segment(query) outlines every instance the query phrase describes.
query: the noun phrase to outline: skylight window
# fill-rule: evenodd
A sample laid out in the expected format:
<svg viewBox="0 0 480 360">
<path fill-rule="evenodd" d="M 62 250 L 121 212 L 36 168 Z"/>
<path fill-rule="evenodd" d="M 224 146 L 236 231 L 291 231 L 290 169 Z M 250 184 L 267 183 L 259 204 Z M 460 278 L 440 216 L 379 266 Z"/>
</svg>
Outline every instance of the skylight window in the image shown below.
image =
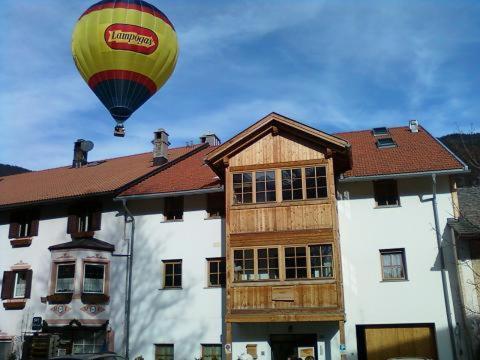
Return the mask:
<svg viewBox="0 0 480 360">
<path fill-rule="evenodd" d="M 384 137 L 386 138 L 381 138 L 377 139 L 377 147 L 380 148 L 387 148 L 396 147 L 396 145 L 394 141 L 391 137 Z"/>
<path fill-rule="evenodd" d="M 372 132 L 374 136 L 382 136 L 389 135 L 388 129 L 385 127 L 377 127 L 372 129 Z"/>
</svg>

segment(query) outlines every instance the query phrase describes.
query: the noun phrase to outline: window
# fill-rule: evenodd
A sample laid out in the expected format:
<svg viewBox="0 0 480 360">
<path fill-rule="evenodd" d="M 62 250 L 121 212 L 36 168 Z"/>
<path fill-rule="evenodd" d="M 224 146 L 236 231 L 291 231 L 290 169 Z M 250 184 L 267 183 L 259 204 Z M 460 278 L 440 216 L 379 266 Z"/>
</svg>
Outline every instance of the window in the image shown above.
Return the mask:
<svg viewBox="0 0 480 360">
<path fill-rule="evenodd" d="M 383 138 L 378 138 L 376 142 L 378 148 L 389 148 L 396 147 L 396 145 L 394 141 L 391 137 L 385 137 Z"/>
<path fill-rule="evenodd" d="M 237 281 L 241 281 L 254 280 L 254 249 L 240 249 L 238 250 L 234 250 L 234 275 L 235 273 L 234 280 Z"/>
<path fill-rule="evenodd" d="M 101 352 L 101 351 L 105 344 L 105 331 L 77 331 L 73 338 L 72 354 L 93 354 Z"/>
<path fill-rule="evenodd" d="M 222 358 L 222 348 L 221 344 L 202 344 L 202 360 L 221 360 Z"/>
<path fill-rule="evenodd" d="M 332 245 L 310 245 L 310 269 L 311 278 L 329 278 L 333 277 L 333 264 L 332 249 Z"/>
<path fill-rule="evenodd" d="M 6 299 L 21 298 L 30 298 L 32 278 L 33 270 L 20 270 L 16 271 L 4 271 L 3 275 L 1 297 L 2 300 Z"/>
<path fill-rule="evenodd" d="M 267 202 L 276 202 L 275 181 L 275 171 L 262 171 L 255 173 L 256 185 L 256 203 Z"/>
<path fill-rule="evenodd" d="M 256 249 L 234 249 L 234 281 L 240 281 L 265 280 L 274 280 L 279 279 L 278 252 L 278 248 L 260 248 Z"/>
<path fill-rule="evenodd" d="M 207 194 L 207 209 L 208 217 L 210 218 L 214 218 L 223 217 L 225 214 L 225 196 L 223 192 L 219 192 L 221 193 L 211 193 Z"/>
<path fill-rule="evenodd" d="M 75 268 L 75 264 L 57 264 L 57 273 L 56 286 L 55 293 L 74 293 L 74 282 Z"/>
<path fill-rule="evenodd" d="M 257 249 L 257 257 L 258 279 L 260 280 L 275 279 L 279 279 L 278 254 L 278 248 L 263 248 L 261 249 Z"/>
<path fill-rule="evenodd" d="M 182 288 L 182 260 L 164 260 L 164 288 Z"/>
<path fill-rule="evenodd" d="M 391 249 L 389 250 L 380 250 L 382 270 L 382 276 L 383 280 L 406 280 L 407 278 L 406 270 L 405 265 L 405 249 Z"/>
<path fill-rule="evenodd" d="M 15 275 L 14 298 L 25 298 L 26 289 L 27 277 L 27 273 L 25 272 L 16 272 Z"/>
<path fill-rule="evenodd" d="M 286 279 L 296 279 L 307 278 L 307 260 L 306 247 L 302 246 L 298 247 L 285 247 L 285 273 Z"/>
<path fill-rule="evenodd" d="M 374 136 L 381 136 L 388 135 L 389 133 L 387 128 L 385 127 L 377 127 L 372 129 L 372 132 Z"/>
<path fill-rule="evenodd" d="M 67 233 L 73 235 L 86 232 L 98 231 L 101 227 L 101 217 L 102 213 L 100 209 L 98 204 L 94 206 L 84 207 L 85 206 L 75 208 L 70 210 L 70 214 L 68 217 L 67 229 Z"/>
<path fill-rule="evenodd" d="M 377 207 L 386 206 L 399 206 L 400 204 L 399 197 L 397 189 L 397 182 L 394 180 L 384 180 L 380 181 L 376 181 L 373 183 L 374 187 L 374 195 Z"/>
<path fill-rule="evenodd" d="M 174 345 L 172 344 L 156 344 L 155 347 L 155 360 L 173 360 L 174 358 Z"/>
<path fill-rule="evenodd" d="M 104 293 L 104 285 L 105 265 L 101 264 L 92 264 L 86 263 L 84 266 L 84 274 L 83 289 L 83 293 L 87 293 L 102 294 Z"/>
<path fill-rule="evenodd" d="M 179 197 L 171 197 L 165 198 L 164 214 L 165 220 L 169 221 L 174 220 L 182 220 L 183 218 L 184 206 L 184 200 L 182 196 L 177 196 Z"/>
<path fill-rule="evenodd" d="M 0 341 L 0 359 L 9 359 L 9 355 L 10 356 L 13 349 L 12 348 L 12 341 L 8 340 L 9 341 L 1 340 Z"/>
<path fill-rule="evenodd" d="M 225 258 L 216 258 L 212 259 L 207 259 L 208 265 L 208 287 L 216 287 L 225 286 L 226 282 L 226 267 Z"/>
<path fill-rule="evenodd" d="M 38 234 L 38 230 L 39 222 L 37 214 L 36 215 L 30 214 L 18 214 L 13 216 L 11 223 L 10 221 L 9 236 L 10 239 L 30 237 L 37 236 Z"/>
<path fill-rule="evenodd" d="M 238 173 L 233 175 L 233 181 L 234 203 L 239 204 L 252 203 L 253 200 L 252 195 L 253 190 L 252 185 L 252 173 Z"/>
<path fill-rule="evenodd" d="M 318 167 L 309 167 L 305 168 L 306 190 L 306 195 L 307 199 L 318 198 L 326 198 L 328 193 L 327 189 L 326 170 L 326 166 L 322 166 Z"/>
<path fill-rule="evenodd" d="M 286 279 L 304 279 L 308 278 L 312 279 L 319 278 L 333 278 L 333 252 L 331 244 L 326 244 L 324 245 L 311 245 L 307 246 L 285 247 L 285 275 Z"/>
<path fill-rule="evenodd" d="M 258 358 L 257 351 L 257 345 L 255 344 L 247 344 L 246 346 L 247 354 L 251 355 L 253 359 L 257 359 Z"/>
<path fill-rule="evenodd" d="M 295 169 L 281 169 L 282 179 L 282 194 L 283 200 L 299 200 L 303 199 L 302 180 L 302 172 L 300 168 Z"/>
</svg>

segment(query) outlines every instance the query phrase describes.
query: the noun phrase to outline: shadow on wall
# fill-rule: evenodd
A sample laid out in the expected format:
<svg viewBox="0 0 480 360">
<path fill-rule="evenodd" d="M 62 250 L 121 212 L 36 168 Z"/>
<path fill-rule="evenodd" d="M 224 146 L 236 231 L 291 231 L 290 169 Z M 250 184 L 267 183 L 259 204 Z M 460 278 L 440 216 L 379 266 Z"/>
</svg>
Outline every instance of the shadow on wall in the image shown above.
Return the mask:
<svg viewBox="0 0 480 360">
<path fill-rule="evenodd" d="M 193 279 L 183 272 L 182 279 L 183 289 L 161 290 L 162 282 L 161 262 L 166 245 L 162 239 L 172 235 L 167 232 L 148 231 L 149 226 L 145 226 L 146 220 L 141 217 L 136 217 L 136 225 L 134 263 L 133 268 L 131 314 L 130 345 L 130 352 L 131 358 L 141 355 L 147 359 L 153 357 L 155 343 L 171 344 L 175 339 L 175 345 L 182 345 L 174 347 L 175 357 L 192 359 L 199 349 L 201 335 L 207 330 L 207 320 L 196 323 L 180 323 L 186 320 L 181 317 L 183 309 L 187 309 L 195 295 Z M 117 319 L 121 319 L 125 314 L 118 313 L 113 315 Z M 119 281 L 125 283 L 125 279 L 120 276 Z M 182 329 L 182 334 L 176 333 L 177 329 Z M 182 257 L 180 253 L 178 258 Z"/>
</svg>

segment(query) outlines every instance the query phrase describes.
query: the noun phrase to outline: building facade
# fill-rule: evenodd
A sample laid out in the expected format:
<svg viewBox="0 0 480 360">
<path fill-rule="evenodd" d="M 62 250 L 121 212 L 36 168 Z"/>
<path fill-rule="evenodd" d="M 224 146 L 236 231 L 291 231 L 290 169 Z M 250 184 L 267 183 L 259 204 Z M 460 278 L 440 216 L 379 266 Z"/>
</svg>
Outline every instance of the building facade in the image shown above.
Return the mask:
<svg viewBox="0 0 480 360">
<path fill-rule="evenodd" d="M 223 144 L 212 134 L 202 136 L 200 145 L 168 150 L 168 134 L 161 130 L 155 133 L 153 153 L 89 163 L 83 153 L 77 166 L 12 176 L 0 181 L 1 235 L 0 264 L 3 274 L 0 316 L 0 343 L 5 354 L 11 350 L 33 360 L 42 351 L 54 354 L 111 350 L 146 359 L 235 359 L 249 354 L 255 359 L 379 359 L 402 356 L 419 356 L 442 359 L 467 358 L 457 329 L 452 290 L 457 286 L 443 262 L 442 237 L 454 209 L 451 176 L 465 171 L 465 165 L 415 122 L 405 127 L 330 135 L 273 112 Z M 32 320 L 41 317 L 40 327 Z"/>
</svg>

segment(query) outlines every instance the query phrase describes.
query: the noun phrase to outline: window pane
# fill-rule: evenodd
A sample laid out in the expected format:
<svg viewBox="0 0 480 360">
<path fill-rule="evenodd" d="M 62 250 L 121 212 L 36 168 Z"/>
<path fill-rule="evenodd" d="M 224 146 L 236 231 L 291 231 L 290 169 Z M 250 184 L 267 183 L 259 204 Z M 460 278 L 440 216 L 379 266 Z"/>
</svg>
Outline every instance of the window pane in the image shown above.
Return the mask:
<svg viewBox="0 0 480 360">
<path fill-rule="evenodd" d="M 292 193 L 290 191 L 284 190 L 282 192 L 282 196 L 283 200 L 292 200 Z"/>
<path fill-rule="evenodd" d="M 253 259 L 254 255 L 253 257 L 253 249 L 249 249 L 245 250 L 245 258 L 252 259 Z"/>
<path fill-rule="evenodd" d="M 301 179 L 301 169 L 292 169 L 292 178 L 295 179 Z"/>
<path fill-rule="evenodd" d="M 165 276 L 165 285 L 166 287 L 173 286 L 173 277 L 168 275 L 169 276 Z"/>
<path fill-rule="evenodd" d="M 315 177 L 315 169 L 313 168 L 305 168 L 305 176 L 308 177 Z"/>
<path fill-rule="evenodd" d="M 86 264 L 85 267 L 84 284 L 83 291 L 90 293 L 103 293 L 104 271 L 104 265 L 94 264 Z"/>
<path fill-rule="evenodd" d="M 259 259 L 258 262 L 258 268 L 261 269 L 268 269 L 268 266 L 267 259 Z"/>
<path fill-rule="evenodd" d="M 266 200 L 265 196 L 265 192 L 257 192 L 256 197 L 256 202 L 265 202 Z"/>
<path fill-rule="evenodd" d="M 26 272 L 22 271 L 23 272 L 17 272 L 16 275 L 16 280 L 15 284 L 14 297 L 23 297 L 25 296 L 26 284 Z"/>
<path fill-rule="evenodd" d="M 218 275 L 216 274 L 210 274 L 210 278 L 209 276 L 210 281 L 210 285 L 219 285 L 218 280 Z"/>
<path fill-rule="evenodd" d="M 174 273 L 177 274 L 181 274 L 182 270 L 181 269 L 181 263 L 175 263 L 174 266 Z"/>
<path fill-rule="evenodd" d="M 266 258 L 267 256 L 267 249 L 258 249 L 258 258 Z"/>
<path fill-rule="evenodd" d="M 286 271 L 286 278 L 288 279 L 292 279 L 296 277 L 295 269 L 293 268 L 287 268 Z"/>
<path fill-rule="evenodd" d="M 326 176 L 326 169 L 323 165 L 322 167 L 317 167 L 316 170 L 316 174 L 317 178 L 319 176 Z"/>
<path fill-rule="evenodd" d="M 302 190 L 300 189 L 296 190 L 294 190 L 292 195 L 292 199 L 296 200 L 304 198 L 303 197 Z"/>
<path fill-rule="evenodd" d="M 257 183 L 259 181 L 264 182 L 266 180 L 265 173 L 266 172 L 256 172 L 256 179 Z"/>
<path fill-rule="evenodd" d="M 305 267 L 306 265 L 306 257 L 297 257 L 296 260 L 296 266 L 299 267 Z"/>
<path fill-rule="evenodd" d="M 174 358 L 174 346 L 169 344 L 158 344 L 156 345 L 155 346 L 155 360 L 173 360 Z"/>
<path fill-rule="evenodd" d="M 267 201 L 272 202 L 276 201 L 276 194 L 273 190 L 272 192 L 267 192 Z"/>
<path fill-rule="evenodd" d="M 306 181 L 306 187 L 309 188 L 315 188 L 316 184 L 315 178 L 308 178 L 307 176 Z"/>
<path fill-rule="evenodd" d="M 180 287 L 182 284 L 181 279 L 181 275 L 174 275 L 174 286 L 176 286 Z"/>
<path fill-rule="evenodd" d="M 218 267 L 219 263 L 216 261 L 211 261 L 209 262 L 210 272 L 218 272 Z"/>
<path fill-rule="evenodd" d="M 306 195 L 308 199 L 315 198 L 317 197 L 316 190 L 315 188 L 310 188 L 306 190 Z"/>
<path fill-rule="evenodd" d="M 266 183 L 266 190 L 272 191 L 275 190 L 275 183 L 274 181 L 270 181 Z"/>
<path fill-rule="evenodd" d="M 252 174 L 250 173 L 243 173 L 243 182 L 246 183 L 244 182 L 251 183 L 252 181 Z"/>
<path fill-rule="evenodd" d="M 306 254 L 306 248 L 304 247 L 297 247 L 295 248 L 296 252 L 296 255 L 299 256 L 305 256 Z"/>
<path fill-rule="evenodd" d="M 297 277 L 300 278 L 306 278 L 307 276 L 307 269 L 305 268 L 298 268 L 297 271 Z"/>
<path fill-rule="evenodd" d="M 285 255 L 288 256 L 294 256 L 295 254 L 295 248 L 293 247 L 289 247 L 285 248 Z"/>
<path fill-rule="evenodd" d="M 275 172 L 273 171 L 267 171 L 266 174 L 266 180 L 268 181 L 272 181 L 274 184 L 275 178 Z"/>
<path fill-rule="evenodd" d="M 268 252 L 269 257 L 278 257 L 278 249 L 276 248 L 270 248 L 269 247 Z"/>
<path fill-rule="evenodd" d="M 251 193 L 249 194 L 244 194 L 243 199 L 243 203 L 251 203 L 252 201 L 252 195 Z"/>
<path fill-rule="evenodd" d="M 69 264 L 67 265 L 57 265 L 57 275 L 56 292 L 62 293 L 63 292 L 74 292 L 74 282 L 75 264 Z"/>
<path fill-rule="evenodd" d="M 320 246 L 318 245 L 314 245 L 316 246 L 310 246 L 310 255 L 313 256 L 319 256 L 320 254 Z"/>
</svg>

